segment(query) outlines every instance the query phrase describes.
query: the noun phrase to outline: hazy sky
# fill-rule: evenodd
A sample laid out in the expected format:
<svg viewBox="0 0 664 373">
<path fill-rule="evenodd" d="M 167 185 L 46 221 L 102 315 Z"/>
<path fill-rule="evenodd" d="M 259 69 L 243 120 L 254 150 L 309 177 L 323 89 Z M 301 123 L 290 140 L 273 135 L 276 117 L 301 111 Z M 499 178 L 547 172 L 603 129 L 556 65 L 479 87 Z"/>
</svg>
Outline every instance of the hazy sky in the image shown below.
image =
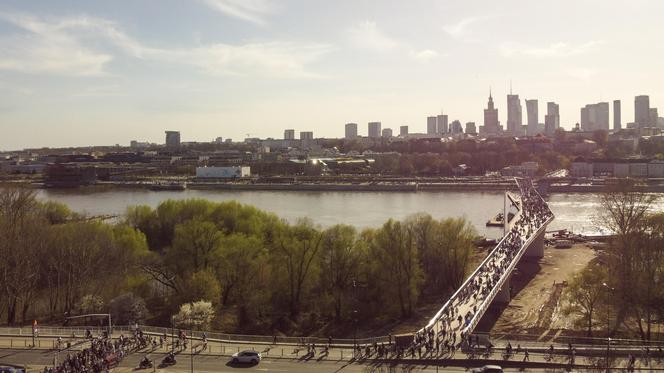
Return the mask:
<svg viewBox="0 0 664 373">
<path fill-rule="evenodd" d="M 506 96 L 511 78 L 514 94 L 539 100 L 540 119 L 542 123 L 547 101 L 559 102 L 562 126 L 569 128 L 579 120 L 579 108 L 587 103 L 623 99 L 623 123 L 633 120 L 633 96 L 649 93 L 652 105 L 664 109 L 664 0 L 435 1 L 431 0 L 283 0 L 1 0 L 0 5 L 0 149 L 46 146 L 128 144 L 130 140 L 164 142 L 164 129 L 181 130 L 183 141 L 209 141 L 218 136 L 240 140 L 248 135 L 281 138 L 284 129 L 313 130 L 316 137 L 342 137 L 344 122 L 359 122 L 360 134 L 366 134 L 366 122 L 383 121 L 383 127 L 411 126 L 411 133 L 426 130 L 426 116 L 444 111 L 451 119 L 481 123 L 490 85 L 504 126 L 506 121 Z"/>
</svg>

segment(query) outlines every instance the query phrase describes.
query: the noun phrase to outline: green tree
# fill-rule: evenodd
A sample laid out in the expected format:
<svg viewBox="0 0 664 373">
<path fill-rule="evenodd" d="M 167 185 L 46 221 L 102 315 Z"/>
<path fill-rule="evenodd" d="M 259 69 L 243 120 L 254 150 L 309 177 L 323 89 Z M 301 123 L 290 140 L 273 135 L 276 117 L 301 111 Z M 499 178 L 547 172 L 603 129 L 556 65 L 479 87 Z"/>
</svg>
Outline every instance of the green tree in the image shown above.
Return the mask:
<svg viewBox="0 0 664 373">
<path fill-rule="evenodd" d="M 574 277 L 566 291 L 566 297 L 568 304 L 564 311 L 566 314 L 578 316 L 576 323 L 586 329 L 587 336 L 591 338 L 593 328 L 596 324 L 597 311 L 601 304 L 604 295 L 608 291 L 603 285 L 607 280 L 607 270 L 601 265 L 591 264 Z"/>
</svg>

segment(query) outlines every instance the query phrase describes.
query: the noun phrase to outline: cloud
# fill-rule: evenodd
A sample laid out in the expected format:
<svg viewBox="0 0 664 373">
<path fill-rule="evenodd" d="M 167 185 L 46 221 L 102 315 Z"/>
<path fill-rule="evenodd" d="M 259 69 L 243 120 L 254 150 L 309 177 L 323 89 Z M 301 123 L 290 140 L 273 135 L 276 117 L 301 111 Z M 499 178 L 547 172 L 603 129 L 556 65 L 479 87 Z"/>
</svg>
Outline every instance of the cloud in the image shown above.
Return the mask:
<svg viewBox="0 0 664 373">
<path fill-rule="evenodd" d="M 576 68 L 571 68 L 566 71 L 567 75 L 577 79 L 586 81 L 590 80 L 593 76 L 597 75 L 598 71 L 595 69 L 579 67 L 574 67 Z"/>
<path fill-rule="evenodd" d="M 0 37 L 0 69 L 11 70 L 32 73 L 53 73 L 57 74 L 82 76 L 101 75 L 104 70 L 104 66 L 113 58 L 110 54 L 93 50 L 84 46 L 73 30 L 81 28 L 79 22 L 66 22 L 48 23 L 29 16 L 15 15 L 0 13 L 0 19 L 24 31 L 23 33 L 4 36 Z"/>
<path fill-rule="evenodd" d="M 590 52 L 603 43 L 603 41 L 591 41 L 577 45 L 573 45 L 563 42 L 559 42 L 553 43 L 545 47 L 530 47 L 519 43 L 509 42 L 503 43 L 500 47 L 500 53 L 505 57 L 523 56 L 540 58 L 553 57 L 567 57 L 574 56 Z"/>
<path fill-rule="evenodd" d="M 41 73 L 76 76 L 95 76 L 107 74 L 107 65 L 118 55 L 139 59 L 194 67 L 200 72 L 211 75 L 255 76 L 274 78 L 308 78 L 321 76 L 306 70 L 308 65 L 333 49 L 326 44 L 277 41 L 234 45 L 221 43 L 201 45 L 185 48 L 155 48 L 146 45 L 128 35 L 116 24 L 108 20 L 83 16 L 46 20 L 24 15 L 0 14 L 0 19 L 12 24 L 23 31 L 0 39 L 0 70 L 9 70 L 37 74 Z M 105 45 L 111 47 L 99 51 Z"/>
<path fill-rule="evenodd" d="M 265 24 L 265 18 L 273 9 L 271 4 L 266 0 L 199 0 L 214 10 L 228 16 L 260 25 Z"/>
<path fill-rule="evenodd" d="M 410 54 L 411 57 L 416 60 L 426 62 L 438 57 L 439 53 L 435 51 L 430 49 L 424 49 L 426 50 L 416 51 L 411 51 Z"/>
<path fill-rule="evenodd" d="M 456 23 L 443 26 L 443 30 L 448 34 L 453 37 L 458 38 L 462 36 L 467 32 L 467 28 L 471 25 L 480 21 L 491 19 L 497 16 L 474 16 L 472 17 L 468 17 L 461 20 Z"/>
<path fill-rule="evenodd" d="M 398 47 L 399 43 L 395 40 L 384 34 L 377 26 L 375 22 L 366 20 L 350 28 L 349 33 L 352 44 L 359 48 L 377 51 L 387 51 L 392 50 Z"/>
</svg>

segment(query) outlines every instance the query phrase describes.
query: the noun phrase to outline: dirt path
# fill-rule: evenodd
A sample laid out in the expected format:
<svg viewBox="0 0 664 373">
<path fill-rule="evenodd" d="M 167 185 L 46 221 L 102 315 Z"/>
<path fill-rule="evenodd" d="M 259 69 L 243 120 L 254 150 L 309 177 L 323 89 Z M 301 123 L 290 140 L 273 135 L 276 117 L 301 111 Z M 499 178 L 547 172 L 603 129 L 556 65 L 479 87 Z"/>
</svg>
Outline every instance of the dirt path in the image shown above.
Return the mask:
<svg viewBox="0 0 664 373">
<path fill-rule="evenodd" d="M 561 298 L 564 291 L 563 281 L 570 281 L 572 277 L 586 266 L 595 256 L 595 252 L 587 246 L 579 244 L 567 249 L 558 249 L 547 247 L 543 258 L 538 262 L 528 262 L 519 265 L 519 269 L 512 278 L 514 297 L 496 321 L 492 328 L 490 333 L 501 334 L 508 334 L 541 332 L 549 329 L 568 328 L 572 323 L 561 314 Z"/>
</svg>

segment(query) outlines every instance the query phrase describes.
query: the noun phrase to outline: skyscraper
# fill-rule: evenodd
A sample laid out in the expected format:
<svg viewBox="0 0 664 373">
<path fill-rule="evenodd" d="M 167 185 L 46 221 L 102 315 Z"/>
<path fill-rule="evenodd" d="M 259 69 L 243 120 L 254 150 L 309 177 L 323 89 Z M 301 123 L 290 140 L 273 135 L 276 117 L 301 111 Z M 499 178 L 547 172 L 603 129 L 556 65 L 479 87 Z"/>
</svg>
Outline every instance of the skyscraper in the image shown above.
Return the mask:
<svg viewBox="0 0 664 373">
<path fill-rule="evenodd" d="M 165 145 L 168 147 L 179 147 L 181 142 L 180 133 L 179 131 L 165 131 L 166 136 L 165 139 Z"/>
<path fill-rule="evenodd" d="M 402 125 L 404 126 L 400 126 L 400 136 L 404 136 L 408 135 L 409 131 L 409 129 L 407 125 Z"/>
<path fill-rule="evenodd" d="M 437 116 L 437 133 L 442 134 L 448 133 L 449 132 L 448 125 L 448 116 L 446 115 L 441 114 Z"/>
<path fill-rule="evenodd" d="M 621 101 L 619 100 L 614 100 L 613 103 L 613 127 L 614 131 L 620 131 L 621 129 Z"/>
<path fill-rule="evenodd" d="M 560 125 L 559 105 L 554 102 L 547 102 L 547 114 L 545 117 L 545 134 L 548 136 L 553 136 Z"/>
<path fill-rule="evenodd" d="M 658 109 L 656 108 L 650 108 L 649 111 L 649 115 L 650 121 L 649 119 L 650 127 L 657 127 L 658 119 Z"/>
<path fill-rule="evenodd" d="M 284 132 L 284 140 L 294 140 L 295 138 L 295 130 L 293 129 L 286 129 Z"/>
<path fill-rule="evenodd" d="M 431 134 L 430 135 L 438 133 L 437 132 L 437 117 L 433 116 L 429 116 L 428 118 L 427 116 L 427 134 Z"/>
<path fill-rule="evenodd" d="M 460 121 L 459 120 L 455 120 L 450 123 L 450 133 L 454 134 L 458 134 L 463 133 L 463 129 Z"/>
<path fill-rule="evenodd" d="M 358 134 L 358 125 L 355 123 L 347 123 L 345 126 L 345 138 L 348 139 L 356 138 Z"/>
<path fill-rule="evenodd" d="M 538 99 L 532 99 L 530 100 L 526 99 L 527 115 L 527 136 L 533 136 L 539 133 L 538 110 Z"/>
<path fill-rule="evenodd" d="M 514 95 L 510 93 L 507 97 L 507 130 L 511 135 L 518 136 L 523 135 L 522 126 L 523 123 L 522 118 L 522 108 L 519 97 L 518 95 Z"/>
<path fill-rule="evenodd" d="M 393 132 L 391 128 L 385 128 L 383 129 L 381 134 L 383 138 L 389 138 L 393 137 Z"/>
<path fill-rule="evenodd" d="M 609 106 L 609 102 L 601 102 L 594 104 L 589 104 L 581 109 L 581 129 L 584 131 L 589 131 L 604 130 L 608 131 L 610 127 L 609 122 L 610 121 Z"/>
<path fill-rule="evenodd" d="M 650 110 L 649 101 L 649 96 L 645 95 L 635 96 L 635 123 L 638 128 L 648 127 L 650 120 L 650 115 L 649 108 Z"/>
<path fill-rule="evenodd" d="M 499 134 L 502 132 L 502 128 L 498 119 L 498 110 L 494 107 L 494 103 L 490 92 L 487 107 L 484 111 L 484 125 L 480 127 L 480 134 Z"/>
<path fill-rule="evenodd" d="M 373 138 L 380 138 L 381 136 L 381 122 L 369 122 L 368 125 L 368 137 Z"/>
<path fill-rule="evenodd" d="M 312 131 L 301 131 L 300 134 L 300 140 L 313 140 L 314 136 Z"/>
<path fill-rule="evenodd" d="M 466 125 L 466 134 L 476 135 L 477 133 L 476 125 L 475 122 L 467 122 Z"/>
</svg>

